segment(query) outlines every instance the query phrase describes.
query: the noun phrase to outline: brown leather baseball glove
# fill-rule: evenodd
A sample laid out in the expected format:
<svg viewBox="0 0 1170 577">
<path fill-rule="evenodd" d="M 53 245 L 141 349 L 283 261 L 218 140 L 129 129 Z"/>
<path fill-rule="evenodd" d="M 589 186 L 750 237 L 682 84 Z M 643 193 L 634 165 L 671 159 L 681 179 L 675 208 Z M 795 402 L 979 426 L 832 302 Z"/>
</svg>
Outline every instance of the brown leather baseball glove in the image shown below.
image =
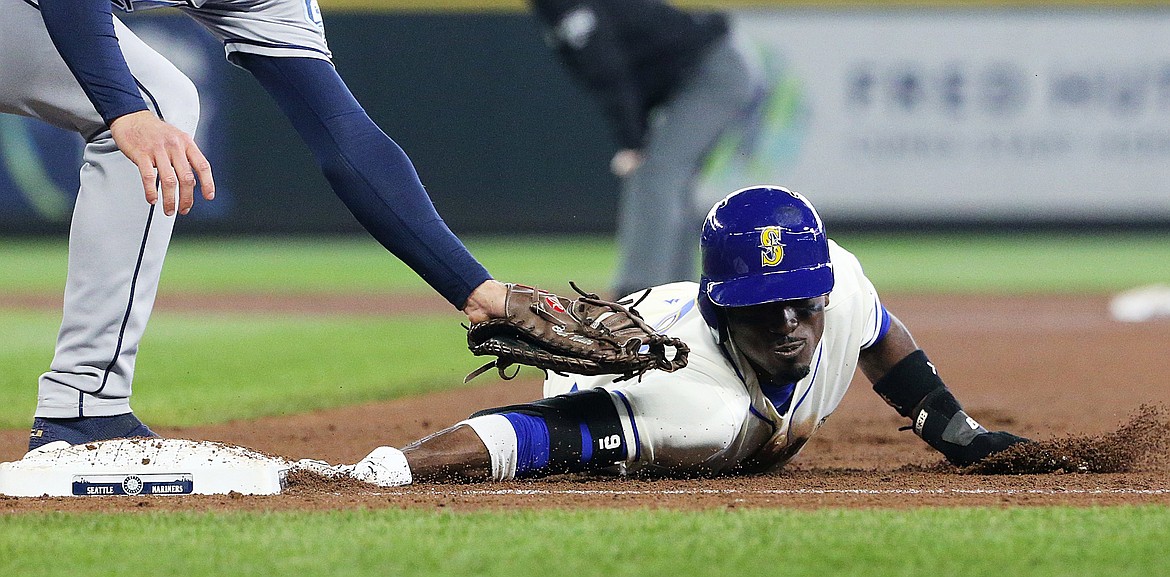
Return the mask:
<svg viewBox="0 0 1170 577">
<path fill-rule="evenodd" d="M 494 367 L 503 379 L 511 379 L 504 370 L 514 364 L 528 365 L 560 373 L 573 373 L 586 375 L 611 374 L 623 375 L 618 380 L 625 380 L 655 369 L 671 372 L 686 366 L 689 347 L 680 340 L 655 332 L 634 308 L 639 302 L 602 300 L 595 294 L 585 293 L 574 284 L 569 283 L 581 296 L 572 300 L 532 287 L 514 284 L 507 284 L 506 317 L 475 323 L 468 328 L 468 346 L 475 355 L 489 355 L 497 358 L 468 375 L 465 382 Z M 673 349 L 673 355 L 668 358 L 668 348 Z"/>
</svg>

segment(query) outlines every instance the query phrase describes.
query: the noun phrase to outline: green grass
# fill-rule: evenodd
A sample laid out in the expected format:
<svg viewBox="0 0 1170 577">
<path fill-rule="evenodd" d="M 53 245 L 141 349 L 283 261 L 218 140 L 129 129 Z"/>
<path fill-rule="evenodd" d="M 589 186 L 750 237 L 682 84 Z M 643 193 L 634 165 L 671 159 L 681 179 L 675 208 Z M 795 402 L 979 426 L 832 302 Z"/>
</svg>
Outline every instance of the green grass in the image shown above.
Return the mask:
<svg viewBox="0 0 1170 577">
<path fill-rule="evenodd" d="M 1127 235 L 1033 234 L 1006 235 L 963 234 L 851 236 L 836 239 L 846 248 L 855 253 L 879 292 L 1026 294 L 1030 293 L 1058 293 L 1069 294 L 1111 292 L 1153 283 L 1170 283 L 1170 234 L 1146 233 Z"/>
<path fill-rule="evenodd" d="M 381 318 L 202 315 L 157 313 L 141 346 L 135 379 L 134 410 L 152 425 L 186 426 L 271 415 L 290 414 L 446 389 L 462 384 L 463 377 L 483 361 L 466 353 L 465 335 L 456 315 Z M 0 349 L 0 405 L 0 428 L 26 427 L 35 405 L 35 378 L 48 367 L 60 313 L 13 312 L 0 310 L 0 336 L 7 345 Z"/>
<path fill-rule="evenodd" d="M 630 510 L 546 511 L 456 513 L 412 510 L 345 511 L 328 513 L 132 513 L 96 516 L 57 514 L 9 516 L 0 525 L 0 573 L 7 575 L 183 575 L 187 577 L 222 575 L 394 575 L 427 576 L 474 575 L 515 577 L 556 575 L 719 576 L 777 571 L 796 575 L 934 576 L 1009 575 L 1047 576 L 1090 575 L 1097 577 L 1166 575 L 1170 568 L 1164 545 L 1170 541 L 1170 510 L 1166 507 L 1079 509 L 1054 507 L 1006 509 L 920 509 L 901 511 L 827 510 L 820 511 L 750 510 L 691 512 Z"/>
<path fill-rule="evenodd" d="M 1170 507 L 1132 508 L 927 509 L 904 511 L 552 511 L 453 513 L 414 510 L 342 511 L 327 513 L 135 513 L 96 515 L 37 514 L 4 515 L 0 527 L 0 575 L 289 575 L 573 575 L 704 576 L 766 571 L 800 575 L 933 576 L 958 575 L 1169 575 Z M 456 385 L 479 361 L 466 353 L 458 314 L 386 318 L 205 314 L 156 313 L 140 349 L 134 406 L 147 422 L 160 426 L 189 425 L 315 409 L 412 394 Z M 886 292 L 1099 292 L 1170 280 L 1170 236 L 1147 234 L 1121 237 L 912 235 L 852 235 L 837 239 L 860 257 L 879 290 Z M 180 239 L 172 249 L 162 287 L 163 292 L 418 293 L 430 290 L 411 272 L 367 238 L 250 241 L 245 239 Z M 615 251 L 611 241 L 593 238 L 535 239 L 473 239 L 468 245 L 498 278 L 563 290 L 570 278 L 588 289 L 603 290 L 610 284 Z M 25 428 L 35 401 L 35 379 L 49 364 L 60 311 L 0 311 L 0 427 Z M 64 241 L 0 240 L 0 294 L 39 293 L 59 296 L 65 273 Z"/>
<path fill-rule="evenodd" d="M 190 313 L 157 312 L 141 346 L 136 377 L 135 411 L 155 425 L 192 425 L 299 412 L 408 395 L 457 385 L 479 361 L 466 353 L 457 312 L 424 317 L 387 319 Z M 1117 236 L 1029 235 L 1025 236 L 903 235 L 848 235 L 839 241 L 857 254 L 881 292 L 1098 292 L 1170 280 L 1170 235 L 1148 234 Z M 229 291 L 288 294 L 335 292 L 422 293 L 430 290 L 417 276 L 368 238 L 320 239 L 178 239 L 172 248 L 161 291 L 212 293 Z M 471 239 L 467 245 L 499 277 L 566 291 L 570 278 L 588 289 L 604 290 L 609 285 L 615 247 L 610 240 L 592 237 L 534 238 L 506 241 L 488 238 Z M 0 405 L 0 428 L 25 427 L 35 401 L 35 378 L 48 367 L 60 312 L 0 311 L 0 394 L 9 401 Z M 64 240 L 5 240 L 0 245 L 0 294 L 39 293 L 59 295 L 64 281 L 66 251 Z"/>
<path fill-rule="evenodd" d="M 431 289 L 412 271 L 367 236 L 325 238 L 177 238 L 171 246 L 160 290 L 176 292 L 209 292 L 228 291 L 292 293 L 349 292 L 423 292 Z M 555 291 L 568 291 L 567 280 L 573 280 L 588 290 L 602 290 L 609 285 L 614 256 L 612 241 L 589 237 L 534 237 L 509 240 L 479 239 L 467 243 L 475 255 L 500 280 L 545 286 Z M 38 240 L 1 239 L 0 246 L 0 290 L 12 292 L 61 291 L 65 278 L 67 251 L 64 239 Z"/>
<path fill-rule="evenodd" d="M 836 238 L 843 246 L 858 255 L 878 290 L 890 292 L 1011 293 L 1059 292 L 1064 293 L 1114 291 L 1154 282 L 1170 282 L 1170 234 L 1148 233 L 1102 235 L 1046 234 L 991 235 L 989 234 L 850 234 Z M 422 292 L 430 290 L 415 274 L 367 237 L 306 239 L 178 238 L 172 246 L 161 291 L 193 292 L 235 291 L 301 293 L 343 291 L 356 292 Z M 524 237 L 516 239 L 473 238 L 466 244 L 497 278 L 568 292 L 567 280 L 575 280 L 585 289 L 603 292 L 611 284 L 616 250 L 611 240 L 597 237 Z M 5 240 L 0 243 L 0 291 L 59 293 L 65 277 L 66 250 L 64 240 Z"/>
<path fill-rule="evenodd" d="M 252 417 L 259 414 L 288 414 L 450 388 L 479 363 L 469 355 L 453 362 L 452 353 L 464 346 L 465 334 L 454 317 L 396 317 L 392 319 L 267 317 L 261 320 L 209 315 L 197 318 L 166 315 L 155 325 L 138 366 L 137 386 L 147 391 L 176 388 L 187 390 L 186 402 L 176 407 L 169 395 L 136 395 L 135 410 L 167 424 L 187 425 Z"/>
</svg>

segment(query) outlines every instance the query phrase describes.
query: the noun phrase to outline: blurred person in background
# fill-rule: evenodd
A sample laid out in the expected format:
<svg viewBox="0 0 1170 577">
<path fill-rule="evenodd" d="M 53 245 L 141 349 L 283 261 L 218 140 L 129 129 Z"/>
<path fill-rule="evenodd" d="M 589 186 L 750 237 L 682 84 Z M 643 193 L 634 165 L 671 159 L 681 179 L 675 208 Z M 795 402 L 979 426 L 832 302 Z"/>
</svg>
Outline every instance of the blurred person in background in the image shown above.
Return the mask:
<svg viewBox="0 0 1170 577">
<path fill-rule="evenodd" d="M 622 182 L 617 232 L 620 265 L 612 289 L 617 297 L 651 286 L 682 280 L 695 280 L 695 236 L 703 217 L 693 206 L 694 187 L 707 155 L 723 132 L 745 117 L 763 95 L 762 80 L 732 40 L 728 18 L 722 13 L 689 13 L 655 0 L 529 0 L 545 29 L 547 40 L 571 73 L 599 100 L 611 124 L 618 147 L 609 168 Z"/>
</svg>

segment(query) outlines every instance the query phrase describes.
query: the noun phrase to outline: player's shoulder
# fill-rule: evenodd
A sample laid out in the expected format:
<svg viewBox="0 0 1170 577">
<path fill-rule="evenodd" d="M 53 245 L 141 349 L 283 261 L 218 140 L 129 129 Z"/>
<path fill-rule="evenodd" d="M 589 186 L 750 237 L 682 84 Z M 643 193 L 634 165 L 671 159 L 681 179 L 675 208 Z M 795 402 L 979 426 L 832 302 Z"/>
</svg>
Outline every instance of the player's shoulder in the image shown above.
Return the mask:
<svg viewBox="0 0 1170 577">
<path fill-rule="evenodd" d="M 834 267 L 834 273 L 838 267 L 850 269 L 861 269 L 861 265 L 859 259 L 851 252 L 830 238 L 827 242 L 829 249 L 830 260 Z"/>
<path fill-rule="evenodd" d="M 859 259 L 852 253 L 839 245 L 834 240 L 828 239 L 830 260 L 833 266 L 834 282 L 834 287 L 830 295 L 830 308 L 835 301 L 839 303 L 852 296 L 861 296 L 862 289 L 870 284 L 867 279 Z"/>
<path fill-rule="evenodd" d="M 636 303 L 636 309 L 643 312 L 651 310 L 666 310 L 675 308 L 688 300 L 694 301 L 698 293 L 698 282 L 682 281 L 680 282 L 673 282 L 635 291 L 627 295 L 622 295 L 618 298 L 618 302 Z M 649 322 L 649 316 L 643 315 L 647 317 Z"/>
<path fill-rule="evenodd" d="M 636 303 L 635 308 L 651 326 L 659 324 L 658 319 L 671 315 L 675 315 L 681 310 L 689 310 L 694 307 L 699 287 L 698 283 L 690 281 L 683 281 L 660 285 L 634 292 L 621 298 L 620 302 Z"/>
<path fill-rule="evenodd" d="M 698 296 L 699 284 L 693 281 L 679 281 L 656 286 L 651 289 L 653 294 L 658 298 L 669 299 L 676 299 L 688 295 L 692 297 Z"/>
<path fill-rule="evenodd" d="M 653 329 L 670 336 L 680 338 L 692 349 L 691 358 L 703 357 L 720 358 L 714 332 L 705 322 L 698 307 L 697 299 L 699 288 L 698 282 L 684 281 L 652 287 L 642 303 L 636 306 L 636 310 Z M 636 299 L 643 295 L 639 292 L 631 295 Z"/>
<path fill-rule="evenodd" d="M 738 381 L 737 373 L 716 343 L 715 334 L 702 317 L 697 305 L 698 283 L 686 281 L 654 286 L 647 295 L 644 290 L 635 292 L 620 299 L 625 302 L 627 296 L 636 301 L 645 294 L 646 298 L 634 307 L 649 325 L 657 331 L 682 340 L 690 347 L 689 364 L 681 370 L 670 373 L 654 370 L 633 381 L 614 382 L 615 375 L 586 376 L 572 375 L 561 377 L 551 373 L 546 381 L 545 394 L 551 395 L 569 391 L 571 386 L 578 388 L 640 386 L 662 382 L 676 383 L 685 381 L 700 384 L 718 384 Z"/>
<path fill-rule="evenodd" d="M 648 292 L 647 299 L 660 300 L 687 294 L 693 296 L 697 295 L 699 283 L 692 281 L 679 281 L 655 286 L 646 289 L 638 290 L 626 295 L 622 295 L 621 299 L 638 299 Z"/>
</svg>

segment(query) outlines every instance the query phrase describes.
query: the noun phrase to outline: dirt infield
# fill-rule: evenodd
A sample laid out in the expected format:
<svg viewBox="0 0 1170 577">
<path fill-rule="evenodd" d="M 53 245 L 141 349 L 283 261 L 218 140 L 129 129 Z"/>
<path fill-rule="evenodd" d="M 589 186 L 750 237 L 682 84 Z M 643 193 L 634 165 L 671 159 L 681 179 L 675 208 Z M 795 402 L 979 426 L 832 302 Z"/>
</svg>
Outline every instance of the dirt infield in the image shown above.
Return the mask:
<svg viewBox="0 0 1170 577">
<path fill-rule="evenodd" d="M 905 322 L 967 409 L 988 428 L 1006 430 L 1068 448 L 1087 438 L 1125 444 L 1148 443 L 1157 453 L 1150 459 L 1122 451 L 1133 470 L 1105 473 L 1064 472 L 1018 475 L 970 475 L 945 465 L 939 456 L 908 431 L 898 432 L 903 420 L 881 402 L 864 380 L 856 380 L 841 407 L 789 468 L 758 476 L 716 479 L 630 480 L 589 477 L 562 477 L 541 481 L 475 485 L 423 485 L 385 490 L 317 482 L 294 482 L 285 495 L 266 497 L 0 498 L 0 512 L 63 510 L 286 510 L 417 507 L 451 509 L 561 507 L 733 508 L 738 507 L 873 507 L 960 506 L 1170 504 L 1170 465 L 1165 457 L 1165 409 L 1143 431 L 1147 438 L 1106 437 L 1131 421 L 1142 405 L 1170 407 L 1166 349 L 1170 339 L 1170 322 L 1118 323 L 1107 316 L 1108 297 L 951 297 L 900 295 L 886 298 L 887 307 Z M 317 458 L 335 462 L 354 462 L 378 444 L 400 445 L 458 420 L 478 408 L 530 400 L 539 394 L 538 382 L 504 382 L 481 376 L 479 386 L 435 395 L 321 412 L 186 429 L 155 428 L 166 436 L 224 441 L 295 458 Z M 0 460 L 13 460 L 22 453 L 25 431 L 1 431 Z"/>
</svg>

